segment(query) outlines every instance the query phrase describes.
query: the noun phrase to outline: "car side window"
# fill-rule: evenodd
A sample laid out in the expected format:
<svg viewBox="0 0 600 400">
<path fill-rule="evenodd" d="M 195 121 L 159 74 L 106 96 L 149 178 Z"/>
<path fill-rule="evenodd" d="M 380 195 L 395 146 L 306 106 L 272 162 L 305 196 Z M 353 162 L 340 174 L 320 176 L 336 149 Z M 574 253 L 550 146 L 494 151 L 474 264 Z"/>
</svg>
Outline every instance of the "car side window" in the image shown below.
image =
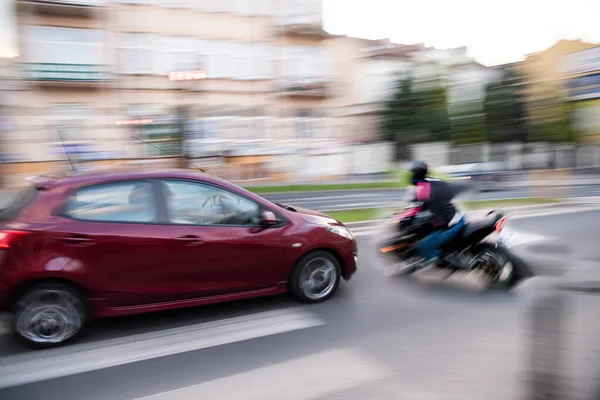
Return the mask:
<svg viewBox="0 0 600 400">
<path fill-rule="evenodd" d="M 174 224 L 191 225 L 228 225 L 255 226 L 260 224 L 260 208 L 257 203 L 224 189 L 215 186 L 197 182 L 183 181 L 164 181 L 164 189 L 167 209 L 170 222 Z"/>
<path fill-rule="evenodd" d="M 151 183 L 139 181 L 95 185 L 79 189 L 68 199 L 64 213 L 71 218 L 87 221 L 106 222 L 152 223 L 157 221 L 157 216 L 155 204 L 152 193 Z"/>
</svg>

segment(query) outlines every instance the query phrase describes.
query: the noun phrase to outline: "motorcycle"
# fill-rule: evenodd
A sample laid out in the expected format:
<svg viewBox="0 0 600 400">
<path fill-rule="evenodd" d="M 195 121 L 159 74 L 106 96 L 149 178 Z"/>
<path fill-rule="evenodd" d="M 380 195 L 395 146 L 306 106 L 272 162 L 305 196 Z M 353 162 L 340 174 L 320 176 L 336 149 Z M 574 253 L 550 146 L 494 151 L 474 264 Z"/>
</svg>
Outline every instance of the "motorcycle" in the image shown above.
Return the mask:
<svg viewBox="0 0 600 400">
<path fill-rule="evenodd" d="M 494 210 L 488 212 L 484 219 L 467 222 L 459 235 L 443 248 L 443 255 L 434 266 L 436 269 L 448 271 L 445 279 L 457 273 L 465 274 L 478 271 L 486 278 L 488 287 L 496 285 L 502 280 L 505 287 L 512 287 L 517 283 L 518 279 L 516 271 L 510 271 L 510 275 L 506 279 L 502 276 L 506 266 L 510 261 L 510 256 L 507 251 L 486 240 L 492 233 L 501 231 L 507 218 L 501 213 Z M 391 257 L 400 262 L 400 270 L 406 269 L 408 265 L 418 259 L 414 249 L 417 243 L 431 233 L 438 229 L 441 223 L 428 211 L 424 209 L 422 203 L 412 203 L 402 212 L 396 213 L 392 222 L 396 231 L 392 238 L 385 241 L 379 246 L 380 253 Z"/>
</svg>

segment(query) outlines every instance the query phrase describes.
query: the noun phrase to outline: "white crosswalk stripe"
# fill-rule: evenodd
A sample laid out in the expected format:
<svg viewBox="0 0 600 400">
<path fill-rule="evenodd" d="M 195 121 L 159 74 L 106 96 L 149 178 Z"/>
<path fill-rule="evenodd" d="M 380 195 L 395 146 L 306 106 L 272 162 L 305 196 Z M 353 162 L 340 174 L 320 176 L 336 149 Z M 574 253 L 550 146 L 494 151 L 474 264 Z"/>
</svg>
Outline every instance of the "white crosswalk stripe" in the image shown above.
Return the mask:
<svg viewBox="0 0 600 400">
<path fill-rule="evenodd" d="M 276 364 L 211 381 L 142 398 L 136 400 L 186 400 L 205 399 L 236 400 L 240 399 L 249 400 L 309 400 L 326 396 L 344 390 L 355 388 L 378 380 L 390 375 L 383 365 L 360 350 L 352 348 L 346 349 L 336 349 Z"/>
<path fill-rule="evenodd" d="M 245 316 L 120 338 L 79 345 L 75 345 L 49 350 L 42 353 L 37 352 L 5 357 L 0 364 L 0 388 L 30 383 L 147 360 L 267 336 L 319 326 L 325 324 L 324 320 L 303 308 L 291 308 L 253 314 Z"/>
<path fill-rule="evenodd" d="M 0 314 L 0 336 L 9 334 L 13 332 L 10 319 L 8 315 L 4 315 Z"/>
</svg>

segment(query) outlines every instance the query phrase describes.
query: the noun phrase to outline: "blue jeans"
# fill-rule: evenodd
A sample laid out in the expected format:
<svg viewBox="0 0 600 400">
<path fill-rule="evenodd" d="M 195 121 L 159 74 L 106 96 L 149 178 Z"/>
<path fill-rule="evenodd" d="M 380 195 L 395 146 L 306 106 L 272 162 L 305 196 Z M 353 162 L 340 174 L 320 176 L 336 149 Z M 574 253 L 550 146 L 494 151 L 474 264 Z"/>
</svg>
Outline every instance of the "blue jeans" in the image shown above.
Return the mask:
<svg viewBox="0 0 600 400">
<path fill-rule="evenodd" d="M 426 262 L 436 257 L 440 257 L 442 254 L 442 248 L 458 236 L 461 232 L 465 225 L 465 220 L 463 216 L 456 224 L 449 228 L 436 231 L 427 236 L 415 245 L 415 250 L 418 255 L 423 256 Z"/>
</svg>

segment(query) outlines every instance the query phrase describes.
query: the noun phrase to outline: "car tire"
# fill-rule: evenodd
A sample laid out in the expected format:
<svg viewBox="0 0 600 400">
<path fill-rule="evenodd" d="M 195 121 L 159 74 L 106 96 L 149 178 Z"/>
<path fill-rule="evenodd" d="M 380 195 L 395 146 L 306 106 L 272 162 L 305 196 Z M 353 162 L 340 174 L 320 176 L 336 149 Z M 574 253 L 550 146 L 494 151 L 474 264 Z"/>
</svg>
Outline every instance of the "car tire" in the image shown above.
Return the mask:
<svg viewBox="0 0 600 400">
<path fill-rule="evenodd" d="M 312 303 L 322 302 L 330 298 L 336 292 L 341 280 L 341 269 L 340 264 L 334 255 L 326 251 L 314 251 L 303 256 L 296 265 L 292 273 L 289 285 L 292 296 L 296 299 L 303 302 Z"/>
<path fill-rule="evenodd" d="M 46 348 L 59 346 L 68 342 L 80 334 L 88 319 L 88 313 L 84 298 L 80 293 L 69 285 L 57 283 L 43 283 L 34 285 L 23 292 L 16 300 L 13 307 L 14 321 L 14 329 L 18 336 L 29 345 L 36 348 Z"/>
</svg>

